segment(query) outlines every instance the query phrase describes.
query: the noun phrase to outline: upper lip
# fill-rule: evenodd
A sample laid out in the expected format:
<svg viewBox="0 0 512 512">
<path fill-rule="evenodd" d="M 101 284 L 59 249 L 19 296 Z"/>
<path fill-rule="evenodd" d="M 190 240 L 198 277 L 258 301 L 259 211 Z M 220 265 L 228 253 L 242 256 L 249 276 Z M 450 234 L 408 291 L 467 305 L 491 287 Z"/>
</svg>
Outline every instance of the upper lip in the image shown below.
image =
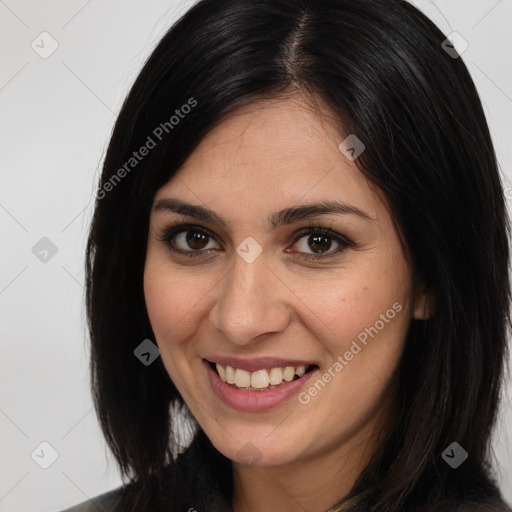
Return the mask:
<svg viewBox="0 0 512 512">
<path fill-rule="evenodd" d="M 272 357 L 263 357 L 248 359 L 243 359 L 235 357 L 225 356 L 213 356 L 205 358 L 205 360 L 212 363 L 218 363 L 225 366 L 228 365 L 232 367 L 252 372 L 263 369 L 280 367 L 293 366 L 293 367 L 314 365 L 314 362 L 302 360 L 295 360 Z"/>
</svg>

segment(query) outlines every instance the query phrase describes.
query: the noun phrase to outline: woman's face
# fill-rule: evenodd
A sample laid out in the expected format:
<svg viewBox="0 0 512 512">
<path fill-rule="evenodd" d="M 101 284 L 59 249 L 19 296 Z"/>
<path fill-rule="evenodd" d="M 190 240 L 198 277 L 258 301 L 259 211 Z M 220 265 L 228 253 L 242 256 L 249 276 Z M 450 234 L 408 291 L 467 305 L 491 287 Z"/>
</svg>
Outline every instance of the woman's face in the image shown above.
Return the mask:
<svg viewBox="0 0 512 512">
<path fill-rule="evenodd" d="M 302 98 L 260 103 L 240 109 L 208 134 L 181 169 L 155 195 L 151 217 L 144 277 L 145 300 L 164 366 L 198 422 L 219 451 L 237 463 L 274 467 L 367 444 L 372 432 L 381 428 L 389 406 L 385 400 L 393 373 L 399 361 L 410 319 L 423 316 L 424 297 L 413 296 L 412 277 L 386 206 L 346 154 L 339 149 L 342 138 L 331 125 L 316 114 Z M 166 232 L 170 224 L 188 225 L 174 234 Z M 192 206 L 179 209 L 178 201 Z"/>
</svg>

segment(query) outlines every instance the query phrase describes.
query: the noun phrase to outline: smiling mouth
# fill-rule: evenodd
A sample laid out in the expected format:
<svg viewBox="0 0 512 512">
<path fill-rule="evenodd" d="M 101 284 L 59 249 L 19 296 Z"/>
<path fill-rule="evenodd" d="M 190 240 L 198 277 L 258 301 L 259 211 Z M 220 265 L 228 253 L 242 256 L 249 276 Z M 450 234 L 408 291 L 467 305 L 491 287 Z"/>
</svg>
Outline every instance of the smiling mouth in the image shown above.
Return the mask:
<svg viewBox="0 0 512 512">
<path fill-rule="evenodd" d="M 251 372 L 246 370 L 208 361 L 209 366 L 219 375 L 221 380 L 237 389 L 248 391 L 268 391 L 279 387 L 284 384 L 300 378 L 304 375 L 318 368 L 315 364 L 295 366 L 277 367 L 262 369 Z"/>
</svg>

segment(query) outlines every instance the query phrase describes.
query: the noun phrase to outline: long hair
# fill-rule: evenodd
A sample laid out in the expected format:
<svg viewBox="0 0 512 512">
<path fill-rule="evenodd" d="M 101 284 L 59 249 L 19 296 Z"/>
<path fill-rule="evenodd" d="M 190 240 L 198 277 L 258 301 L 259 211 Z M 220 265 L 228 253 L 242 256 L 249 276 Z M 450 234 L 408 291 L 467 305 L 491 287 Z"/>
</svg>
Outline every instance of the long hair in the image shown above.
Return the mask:
<svg viewBox="0 0 512 512">
<path fill-rule="evenodd" d="M 444 34 L 423 14 L 403 0 L 201 0 L 170 28 L 145 63 L 119 113 L 104 162 L 86 254 L 86 304 L 91 343 L 92 390 L 101 427 L 124 478 L 137 483 L 138 511 L 143 509 L 150 480 L 156 483 L 156 493 L 169 496 L 166 510 L 186 510 L 191 500 L 180 484 L 172 454 L 179 442 L 171 422 L 170 406 L 184 403 L 159 359 L 145 367 L 133 354 L 143 340 L 154 338 L 144 302 L 143 277 L 150 208 L 156 191 L 172 177 L 205 136 L 238 106 L 298 93 L 327 103 L 341 134 L 355 134 L 367 147 L 355 163 L 368 180 L 384 193 L 416 274 L 434 296 L 434 315 L 427 321 L 412 320 L 397 372 L 396 413 L 389 435 L 358 479 L 349 497 L 367 492 L 367 510 L 383 512 L 414 511 L 474 494 L 483 497 L 494 486 L 490 462 L 490 440 L 497 413 L 507 348 L 510 303 L 508 219 L 495 153 L 479 96 L 462 59 L 443 50 Z M 219 465 L 215 474 L 224 481 L 231 477 L 230 461 L 204 449 L 203 466 Z M 469 454 L 467 460 L 456 470 L 446 463 L 441 454 L 455 441 Z M 165 483 L 161 477 L 164 466 L 172 473 Z"/>
</svg>

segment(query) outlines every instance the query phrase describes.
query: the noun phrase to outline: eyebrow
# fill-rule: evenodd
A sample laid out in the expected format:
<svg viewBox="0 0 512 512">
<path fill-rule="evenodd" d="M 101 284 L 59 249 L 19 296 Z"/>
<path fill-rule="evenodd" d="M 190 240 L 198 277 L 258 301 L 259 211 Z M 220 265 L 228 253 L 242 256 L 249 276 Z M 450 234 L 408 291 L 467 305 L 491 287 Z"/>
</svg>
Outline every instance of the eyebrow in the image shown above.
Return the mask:
<svg viewBox="0 0 512 512">
<path fill-rule="evenodd" d="M 268 219 L 269 224 L 275 228 L 303 220 L 314 218 L 323 215 L 333 214 L 354 215 L 368 221 L 373 221 L 375 220 L 362 210 L 356 207 L 340 201 L 321 201 L 314 203 L 291 207 L 275 212 Z M 207 222 L 218 224 L 229 230 L 227 222 L 219 215 L 207 207 L 191 204 L 175 198 L 166 198 L 158 201 L 153 208 L 154 212 L 168 211 L 195 218 Z"/>
</svg>

